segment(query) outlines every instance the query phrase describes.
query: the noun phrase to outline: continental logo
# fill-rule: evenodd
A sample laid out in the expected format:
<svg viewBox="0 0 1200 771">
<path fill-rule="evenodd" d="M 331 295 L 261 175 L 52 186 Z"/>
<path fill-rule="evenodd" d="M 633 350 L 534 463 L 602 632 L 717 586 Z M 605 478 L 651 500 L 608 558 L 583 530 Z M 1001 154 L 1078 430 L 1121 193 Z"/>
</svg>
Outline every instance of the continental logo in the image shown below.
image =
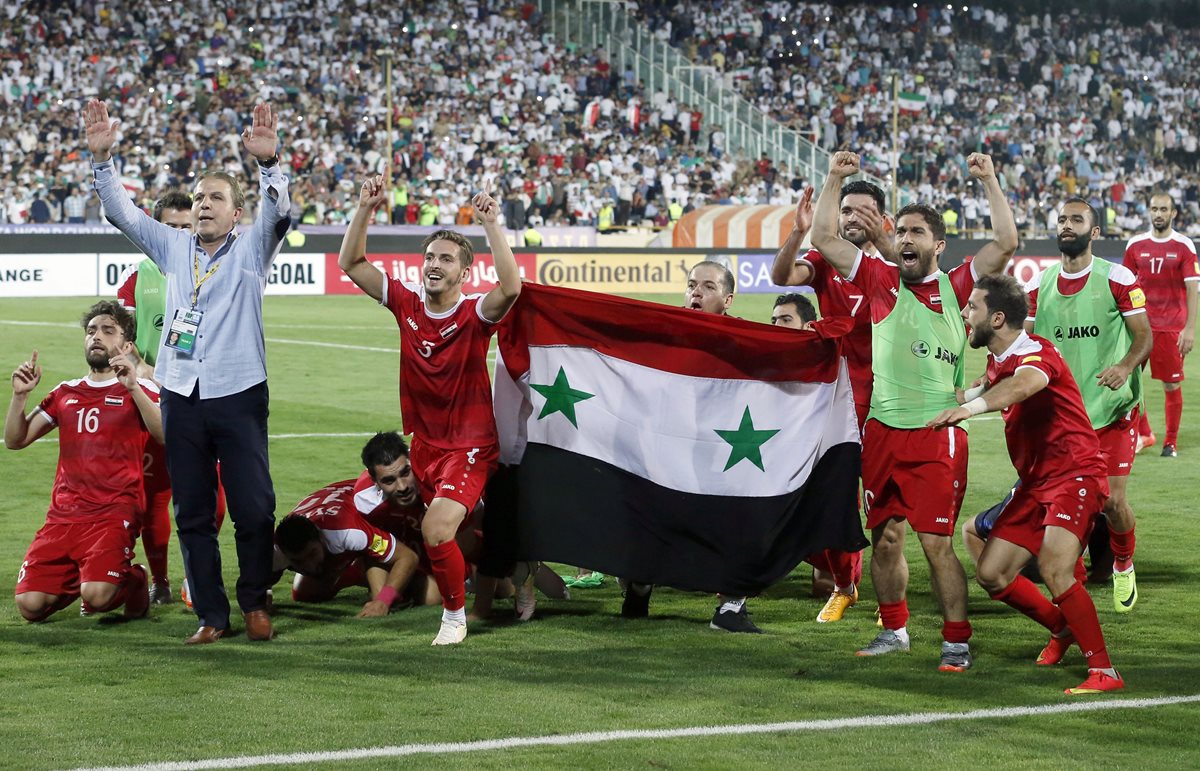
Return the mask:
<svg viewBox="0 0 1200 771">
<path fill-rule="evenodd" d="M 1130 291 L 1129 297 L 1133 308 L 1140 308 L 1145 306 L 1146 300 L 1145 294 L 1142 288 L 1136 287 Z"/>
<path fill-rule="evenodd" d="M 1072 326 L 1064 328 L 1057 326 L 1054 329 L 1054 337 L 1056 342 L 1062 342 L 1066 340 L 1098 338 L 1100 334 L 1100 330 L 1098 326 L 1094 325 L 1088 326 Z"/>
<path fill-rule="evenodd" d="M 638 254 L 623 255 L 576 255 L 544 256 L 539 261 L 537 273 L 539 283 L 547 285 L 601 290 L 608 289 L 619 289 L 627 291 L 664 291 L 677 292 L 686 280 L 688 268 L 687 259 L 672 259 L 648 260 Z"/>
</svg>

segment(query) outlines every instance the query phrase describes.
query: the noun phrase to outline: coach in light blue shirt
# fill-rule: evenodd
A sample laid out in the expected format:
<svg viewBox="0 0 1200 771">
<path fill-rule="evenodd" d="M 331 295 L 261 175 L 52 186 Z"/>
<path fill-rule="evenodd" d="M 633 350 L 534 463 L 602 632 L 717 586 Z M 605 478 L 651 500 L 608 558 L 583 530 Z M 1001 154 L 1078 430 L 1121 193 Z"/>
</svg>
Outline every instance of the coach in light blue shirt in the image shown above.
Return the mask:
<svg viewBox="0 0 1200 771">
<path fill-rule="evenodd" d="M 241 135 L 245 149 L 259 159 L 261 206 L 253 225 L 241 235 L 233 231 L 243 211 L 244 197 L 236 179 L 223 171 L 201 173 L 193 192 L 192 219 L 194 234 L 163 225 L 133 205 L 119 181 L 110 153 L 118 121 L 110 121 L 104 102 L 93 100 L 83 108 L 88 147 L 92 153 L 95 185 L 109 220 L 160 267 L 167 280 L 165 331 L 156 363 L 156 378 L 161 384 L 167 460 L 189 591 L 201 628 L 185 641 L 189 644 L 213 643 L 229 632 L 230 606 L 223 585 L 215 516 L 218 459 L 235 532 L 240 573 L 236 592 L 249 640 L 270 640 L 273 633 L 266 605 L 271 578 L 275 497 L 269 471 L 267 429 L 268 400 L 262 301 L 272 263 L 289 226 L 288 178 L 277 168 L 277 120 L 268 104 L 255 106 L 252 126 Z"/>
</svg>

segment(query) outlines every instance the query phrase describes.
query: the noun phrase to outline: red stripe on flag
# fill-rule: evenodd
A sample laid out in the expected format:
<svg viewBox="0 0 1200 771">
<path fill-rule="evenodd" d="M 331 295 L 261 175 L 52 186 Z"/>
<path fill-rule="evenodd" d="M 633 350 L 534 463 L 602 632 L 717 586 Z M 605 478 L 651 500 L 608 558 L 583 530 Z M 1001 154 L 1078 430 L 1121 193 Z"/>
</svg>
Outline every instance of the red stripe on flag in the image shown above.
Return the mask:
<svg viewBox="0 0 1200 771">
<path fill-rule="evenodd" d="M 778 382 L 833 382 L 837 376 L 837 338 L 846 333 L 851 324 L 824 323 L 819 331 L 801 331 L 610 295 L 527 283 L 505 322 L 514 326 L 499 338 L 503 356 L 511 373 L 525 370 L 529 356 L 522 346 L 565 346 L 591 348 L 603 354 L 651 368 L 686 376 Z"/>
</svg>

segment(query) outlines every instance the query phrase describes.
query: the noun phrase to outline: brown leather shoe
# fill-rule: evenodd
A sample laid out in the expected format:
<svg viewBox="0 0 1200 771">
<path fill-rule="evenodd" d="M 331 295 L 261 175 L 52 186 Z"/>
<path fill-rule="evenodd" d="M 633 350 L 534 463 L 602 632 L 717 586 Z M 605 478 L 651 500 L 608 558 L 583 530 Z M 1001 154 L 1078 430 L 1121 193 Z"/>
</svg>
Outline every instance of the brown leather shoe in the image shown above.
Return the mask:
<svg viewBox="0 0 1200 771">
<path fill-rule="evenodd" d="M 245 630 L 248 639 L 254 641 L 267 641 L 273 638 L 273 630 L 270 617 L 266 610 L 261 609 L 244 613 Z"/>
<path fill-rule="evenodd" d="M 184 641 L 184 645 L 197 645 L 213 643 L 220 639 L 226 634 L 228 630 L 209 626 L 201 626 L 195 633 Z"/>
</svg>

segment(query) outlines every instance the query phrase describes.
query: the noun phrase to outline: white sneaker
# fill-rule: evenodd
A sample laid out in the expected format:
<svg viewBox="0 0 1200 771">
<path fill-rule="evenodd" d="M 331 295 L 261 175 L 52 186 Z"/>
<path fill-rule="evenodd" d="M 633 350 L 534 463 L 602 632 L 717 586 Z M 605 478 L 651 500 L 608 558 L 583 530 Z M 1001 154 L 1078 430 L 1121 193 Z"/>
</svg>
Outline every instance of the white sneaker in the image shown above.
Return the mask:
<svg viewBox="0 0 1200 771">
<path fill-rule="evenodd" d="M 465 623 L 461 624 L 443 620 L 438 634 L 430 645 L 436 646 L 445 645 L 455 645 L 461 643 L 465 638 L 467 634 L 467 627 Z"/>
<path fill-rule="evenodd" d="M 515 601 L 515 610 L 517 620 L 523 622 L 530 621 L 534 614 L 536 606 L 536 596 L 534 583 L 532 577 L 516 588 Z"/>
</svg>

